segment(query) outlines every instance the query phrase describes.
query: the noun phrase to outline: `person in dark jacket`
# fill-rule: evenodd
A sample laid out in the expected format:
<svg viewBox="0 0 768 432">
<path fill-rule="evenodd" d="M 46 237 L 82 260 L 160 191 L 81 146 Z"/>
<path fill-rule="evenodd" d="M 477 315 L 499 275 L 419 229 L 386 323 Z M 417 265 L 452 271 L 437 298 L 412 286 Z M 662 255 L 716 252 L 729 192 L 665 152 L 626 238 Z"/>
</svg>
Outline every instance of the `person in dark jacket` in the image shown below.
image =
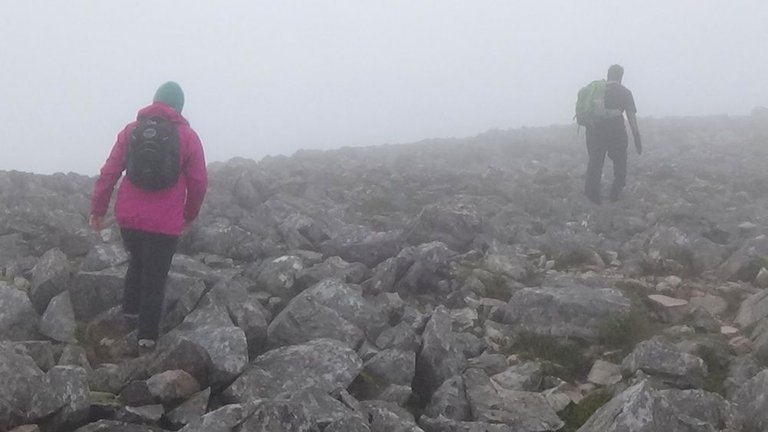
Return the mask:
<svg viewBox="0 0 768 432">
<path fill-rule="evenodd" d="M 626 183 L 628 138 L 624 121 L 625 113 L 633 135 L 633 141 L 638 154 L 642 154 L 642 144 L 636 118 L 636 108 L 634 99 L 631 91 L 622 85 L 624 70 L 620 65 L 613 65 L 608 69 L 605 93 L 605 110 L 615 110 L 618 115 L 608 118 L 597 119 L 593 125 L 586 127 L 586 142 L 589 158 L 585 184 L 585 194 L 592 201 L 599 204 L 601 200 L 601 180 L 603 167 L 606 155 L 612 160 L 613 164 L 614 177 L 609 196 L 610 201 L 617 201 Z"/>
<path fill-rule="evenodd" d="M 152 104 L 140 110 L 135 121 L 128 124 L 118 135 L 117 140 L 96 181 L 92 195 L 90 225 L 97 230 L 101 230 L 103 218 L 107 211 L 113 190 L 127 167 L 133 131 L 143 119 L 160 117 L 170 122 L 175 129 L 178 140 L 178 178 L 171 186 L 158 190 L 148 190 L 133 183 L 129 174 L 120 182 L 115 207 L 115 214 L 129 258 L 129 265 L 125 279 L 122 310 L 129 322 L 137 322 L 137 342 L 139 350 L 153 349 L 158 336 L 164 298 L 165 284 L 179 237 L 185 226 L 193 221 L 199 213 L 206 192 L 208 179 L 202 143 L 181 113 L 184 103 L 184 95 L 179 85 L 174 82 L 167 82 L 158 88 Z"/>
</svg>

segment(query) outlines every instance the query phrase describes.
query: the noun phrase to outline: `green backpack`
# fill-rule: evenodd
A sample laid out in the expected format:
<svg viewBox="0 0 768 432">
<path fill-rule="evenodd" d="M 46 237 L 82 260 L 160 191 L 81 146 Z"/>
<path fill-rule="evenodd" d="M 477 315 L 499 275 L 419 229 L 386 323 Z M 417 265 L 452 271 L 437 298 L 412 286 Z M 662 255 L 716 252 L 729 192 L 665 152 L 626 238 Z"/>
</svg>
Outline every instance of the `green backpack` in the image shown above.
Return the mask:
<svg viewBox="0 0 768 432">
<path fill-rule="evenodd" d="M 575 118 L 578 124 L 582 126 L 593 126 L 596 120 L 621 116 L 621 110 L 615 109 L 605 109 L 605 100 L 606 80 L 596 80 L 579 90 L 578 94 L 575 112 Z"/>
</svg>

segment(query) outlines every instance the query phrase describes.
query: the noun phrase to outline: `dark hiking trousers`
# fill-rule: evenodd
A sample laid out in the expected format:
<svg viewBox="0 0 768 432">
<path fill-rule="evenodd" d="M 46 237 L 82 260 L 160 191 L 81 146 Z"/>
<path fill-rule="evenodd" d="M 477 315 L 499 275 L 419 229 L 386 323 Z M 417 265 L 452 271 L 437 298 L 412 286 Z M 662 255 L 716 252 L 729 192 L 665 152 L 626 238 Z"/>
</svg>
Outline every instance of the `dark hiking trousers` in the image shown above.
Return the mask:
<svg viewBox="0 0 768 432">
<path fill-rule="evenodd" d="M 123 314 L 138 315 L 138 339 L 144 339 L 157 340 L 165 295 L 165 284 L 178 241 L 178 236 L 167 235 L 123 228 L 121 232 L 125 248 L 129 255 L 129 265 L 125 279 L 123 302 Z"/>
<path fill-rule="evenodd" d="M 595 128 L 586 128 L 586 141 L 589 158 L 585 182 L 585 193 L 590 200 L 600 203 L 601 199 L 601 182 L 603 167 L 606 155 L 612 160 L 614 177 L 611 189 L 611 198 L 617 198 L 625 186 L 627 171 L 627 155 L 628 139 L 625 131 L 624 135 L 607 133 Z"/>
</svg>

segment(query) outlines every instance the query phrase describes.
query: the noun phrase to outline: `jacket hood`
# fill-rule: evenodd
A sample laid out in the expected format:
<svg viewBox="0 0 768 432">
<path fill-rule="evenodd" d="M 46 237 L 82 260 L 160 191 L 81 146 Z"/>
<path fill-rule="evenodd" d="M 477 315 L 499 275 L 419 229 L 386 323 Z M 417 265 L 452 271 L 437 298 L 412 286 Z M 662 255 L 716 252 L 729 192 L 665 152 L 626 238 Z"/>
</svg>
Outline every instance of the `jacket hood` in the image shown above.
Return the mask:
<svg viewBox="0 0 768 432">
<path fill-rule="evenodd" d="M 167 119 L 176 124 L 185 125 L 189 124 L 187 120 L 179 113 L 176 110 L 162 102 L 154 102 L 154 103 L 138 111 L 137 120 L 143 118 L 159 116 Z"/>
</svg>

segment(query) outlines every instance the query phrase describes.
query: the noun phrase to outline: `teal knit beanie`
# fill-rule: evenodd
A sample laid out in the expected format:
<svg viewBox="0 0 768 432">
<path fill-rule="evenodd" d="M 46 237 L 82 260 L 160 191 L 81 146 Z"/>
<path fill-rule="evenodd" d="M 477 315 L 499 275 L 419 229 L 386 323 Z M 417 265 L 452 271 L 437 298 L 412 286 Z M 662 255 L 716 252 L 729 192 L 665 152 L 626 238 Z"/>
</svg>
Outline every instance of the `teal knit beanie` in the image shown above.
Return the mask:
<svg viewBox="0 0 768 432">
<path fill-rule="evenodd" d="M 161 102 L 171 107 L 179 113 L 181 113 L 184 103 L 184 95 L 182 89 L 176 82 L 168 81 L 160 86 L 155 93 L 153 100 L 155 102 Z"/>
</svg>

